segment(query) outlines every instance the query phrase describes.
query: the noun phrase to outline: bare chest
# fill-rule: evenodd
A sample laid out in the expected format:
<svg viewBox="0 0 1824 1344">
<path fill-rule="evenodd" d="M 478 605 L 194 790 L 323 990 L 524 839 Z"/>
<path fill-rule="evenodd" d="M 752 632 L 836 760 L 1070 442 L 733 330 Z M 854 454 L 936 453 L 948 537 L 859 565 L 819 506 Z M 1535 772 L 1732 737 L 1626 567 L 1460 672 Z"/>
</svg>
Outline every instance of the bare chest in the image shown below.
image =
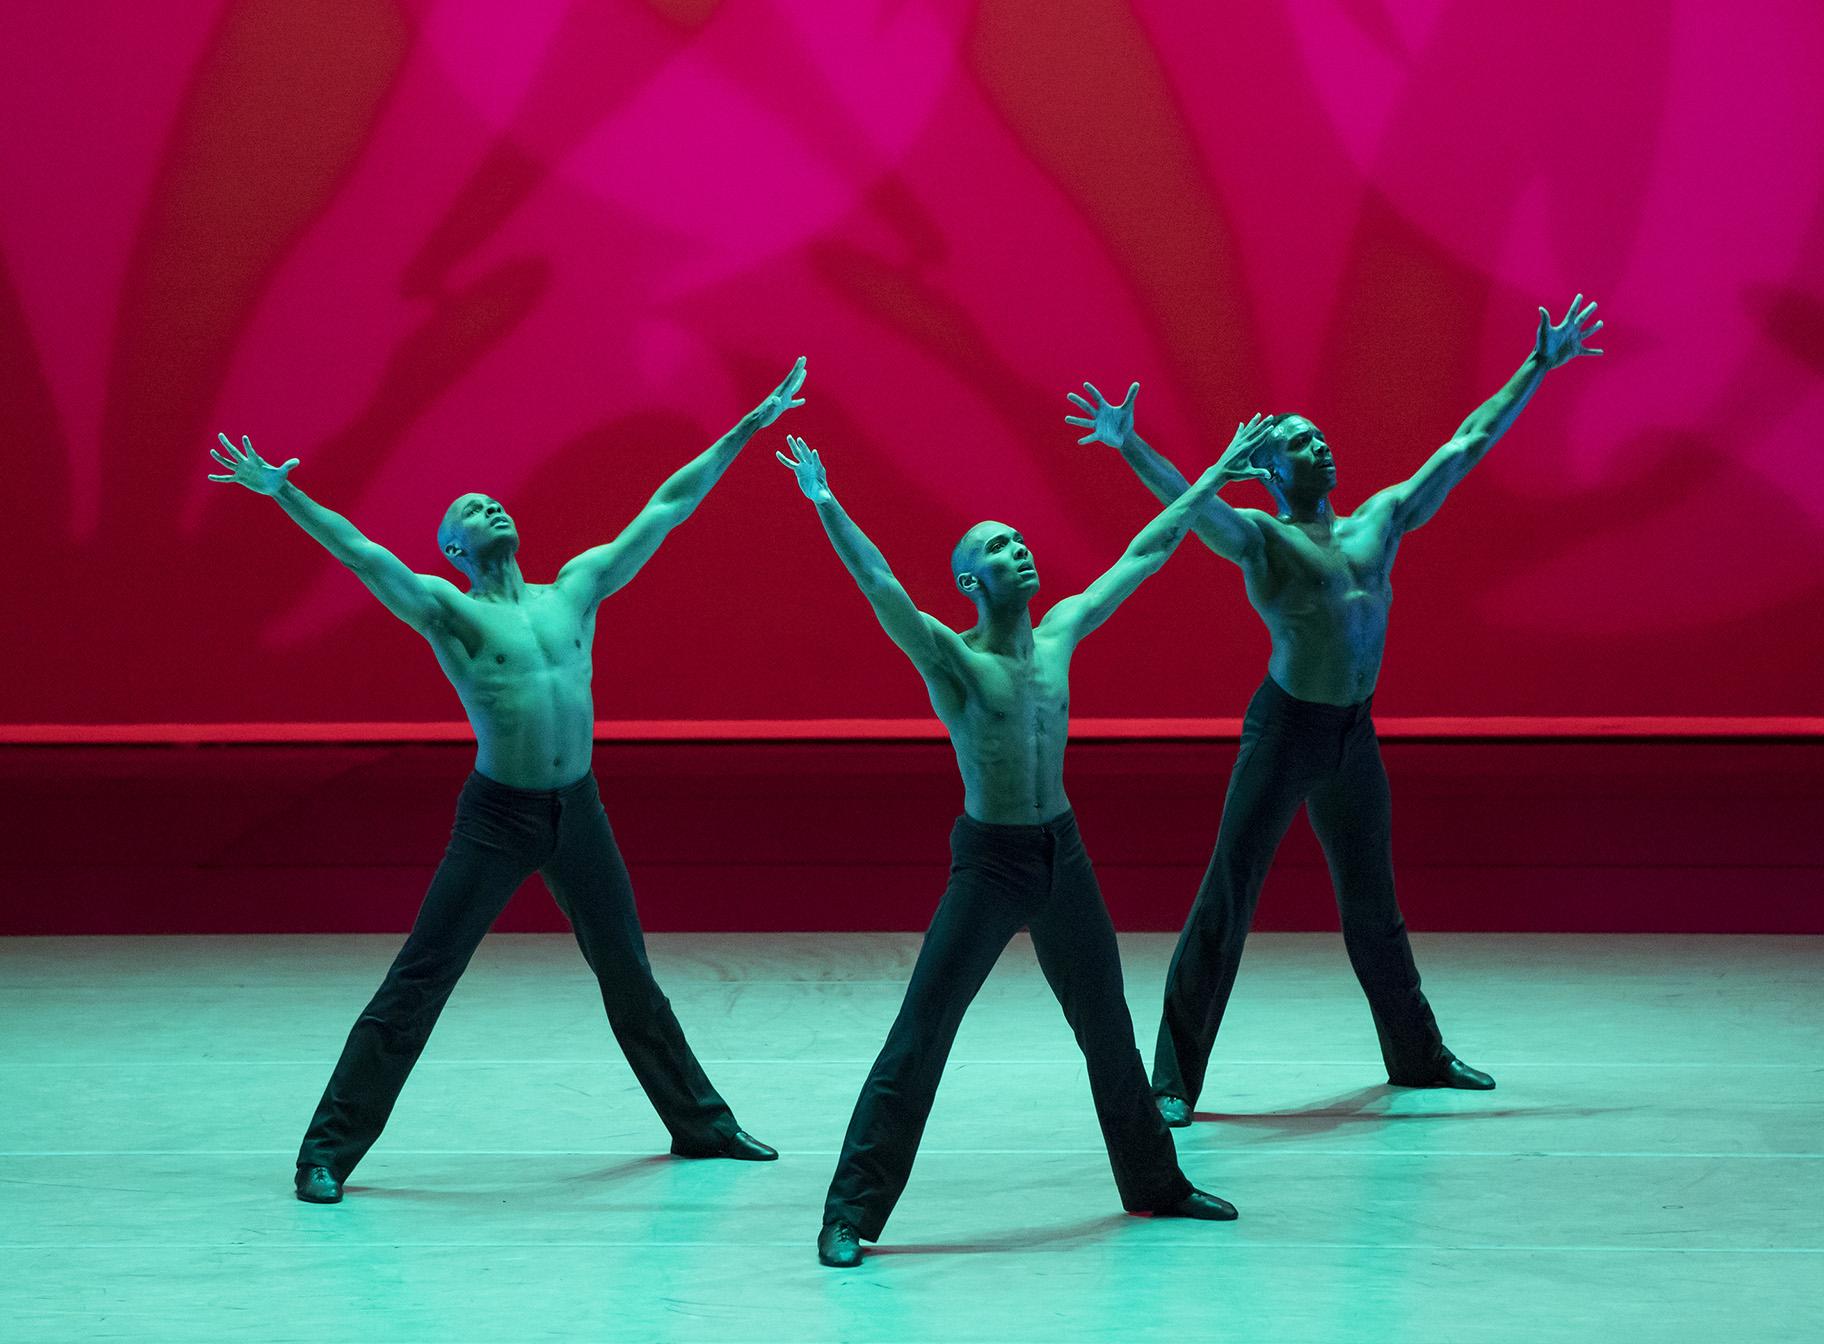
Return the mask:
<svg viewBox="0 0 1824 1344">
<path fill-rule="evenodd" d="M 1397 544 L 1381 529 L 1344 518 L 1325 533 L 1280 523 L 1269 563 L 1275 604 L 1290 609 L 1312 609 L 1373 604 L 1384 606 L 1391 600 L 1391 569 Z"/>
<path fill-rule="evenodd" d="M 981 731 L 1061 737 L 1067 730 L 1069 713 L 1068 659 L 1058 656 L 1041 641 L 1031 656 L 1023 659 L 978 653 L 972 660 L 969 717 Z"/>
<path fill-rule="evenodd" d="M 446 651 L 445 662 L 467 673 L 467 679 L 483 682 L 511 681 L 519 678 L 550 675 L 590 677 L 594 611 L 581 612 L 558 591 L 548 586 L 529 587 L 525 599 L 514 605 L 473 601 L 459 616 L 453 647 Z"/>
</svg>

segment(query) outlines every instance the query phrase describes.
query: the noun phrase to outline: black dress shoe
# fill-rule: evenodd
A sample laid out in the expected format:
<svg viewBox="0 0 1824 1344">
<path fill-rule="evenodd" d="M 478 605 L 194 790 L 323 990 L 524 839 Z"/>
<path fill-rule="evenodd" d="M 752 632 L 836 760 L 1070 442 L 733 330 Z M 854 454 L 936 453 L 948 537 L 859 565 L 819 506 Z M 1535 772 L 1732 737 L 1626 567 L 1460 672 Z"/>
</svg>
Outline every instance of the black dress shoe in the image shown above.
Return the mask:
<svg viewBox="0 0 1824 1344">
<path fill-rule="evenodd" d="M 1156 1217 L 1172 1217 L 1212 1221 L 1229 1221 L 1237 1219 L 1238 1211 L 1233 1205 L 1220 1198 L 1202 1191 L 1194 1189 L 1172 1206 L 1153 1211 Z"/>
<path fill-rule="evenodd" d="M 825 1266 L 839 1268 L 852 1268 L 860 1265 L 862 1258 L 862 1251 L 856 1229 L 846 1222 L 839 1220 L 824 1224 L 819 1235 L 817 1245 L 819 1262 Z"/>
<path fill-rule="evenodd" d="M 738 1130 L 720 1145 L 704 1148 L 695 1147 L 674 1142 L 670 1150 L 673 1155 L 697 1158 L 724 1158 L 746 1161 L 772 1161 L 778 1158 L 777 1150 L 760 1142 L 742 1130 Z"/>
<path fill-rule="evenodd" d="M 295 1179 L 296 1197 L 301 1201 L 319 1204 L 332 1204 L 340 1202 L 343 1198 L 342 1183 L 324 1166 L 317 1165 L 297 1168 Z"/>
<path fill-rule="evenodd" d="M 1389 1082 L 1396 1086 L 1422 1088 L 1447 1088 L 1469 1090 L 1492 1090 L 1497 1085 L 1492 1076 L 1471 1067 L 1459 1060 L 1453 1058 L 1434 1073 L 1422 1078 L 1390 1078 Z"/>
<path fill-rule="evenodd" d="M 1156 1094 L 1155 1099 L 1158 1110 L 1166 1125 L 1173 1128 L 1190 1126 L 1193 1119 L 1192 1107 L 1185 1099 L 1170 1094 Z"/>
</svg>

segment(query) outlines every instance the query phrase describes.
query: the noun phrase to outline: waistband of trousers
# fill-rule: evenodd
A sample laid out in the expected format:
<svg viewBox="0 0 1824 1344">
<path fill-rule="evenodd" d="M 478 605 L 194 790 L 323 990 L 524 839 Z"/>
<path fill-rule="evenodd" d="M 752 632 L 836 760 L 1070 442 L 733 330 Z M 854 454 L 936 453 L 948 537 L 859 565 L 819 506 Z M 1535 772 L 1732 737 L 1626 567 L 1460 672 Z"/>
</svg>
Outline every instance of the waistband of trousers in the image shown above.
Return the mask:
<svg viewBox="0 0 1824 1344">
<path fill-rule="evenodd" d="M 988 841 L 1001 840 L 1014 841 L 1067 835 L 1077 832 L 1074 810 L 1068 808 L 1043 822 L 1027 824 L 990 823 L 977 820 L 966 813 L 958 815 L 955 825 L 957 830 Z"/>
<path fill-rule="evenodd" d="M 550 789 L 529 789 L 505 784 L 474 769 L 465 782 L 463 791 L 509 803 L 523 803 L 564 802 L 585 794 L 595 785 L 592 769 L 566 785 Z"/>
<path fill-rule="evenodd" d="M 1255 694 L 1265 699 L 1274 711 L 1309 722 L 1341 726 L 1354 724 L 1370 718 L 1372 713 L 1373 695 L 1349 705 L 1338 705 L 1301 699 L 1290 694 L 1268 674 Z"/>
</svg>

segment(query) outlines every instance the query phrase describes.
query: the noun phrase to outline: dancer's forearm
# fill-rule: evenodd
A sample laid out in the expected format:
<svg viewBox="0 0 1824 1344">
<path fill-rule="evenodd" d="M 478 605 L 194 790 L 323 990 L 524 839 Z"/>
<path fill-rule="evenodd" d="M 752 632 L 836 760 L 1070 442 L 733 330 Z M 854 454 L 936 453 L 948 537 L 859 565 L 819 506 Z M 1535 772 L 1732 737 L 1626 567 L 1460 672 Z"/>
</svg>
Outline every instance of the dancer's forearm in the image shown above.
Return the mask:
<svg viewBox="0 0 1824 1344">
<path fill-rule="evenodd" d="M 1509 428 L 1536 391 L 1549 367 L 1536 351 L 1529 356 L 1500 390 L 1469 414 L 1452 437 L 1484 451 Z"/>
<path fill-rule="evenodd" d="M 1218 500 L 1217 491 L 1227 479 L 1213 467 L 1194 484 L 1181 486 L 1177 494 L 1166 502 L 1166 506 L 1131 540 L 1126 557 L 1158 569 L 1177 547 L 1186 533 L 1199 520 L 1210 503 Z M 1173 467 L 1172 471 L 1182 483 L 1183 477 Z"/>
<path fill-rule="evenodd" d="M 1066 633 L 1075 642 L 1100 626 L 1148 578 L 1162 568 L 1190 530 L 1200 510 L 1227 478 L 1219 468 L 1213 466 L 1196 482 L 1173 499 L 1134 537 L 1118 561 L 1081 593 L 1061 600 L 1046 619 L 1046 626 Z"/>
<path fill-rule="evenodd" d="M 672 527 L 688 518 L 704 500 L 762 424 L 761 412 L 757 409 L 748 413 L 709 447 L 667 478 L 650 499 L 647 509 L 663 520 L 667 527 Z"/>
<path fill-rule="evenodd" d="M 855 523 L 834 495 L 826 489 L 813 501 L 820 521 L 837 555 L 861 589 L 871 596 L 885 587 L 899 587 L 898 581 L 877 545 Z"/>
<path fill-rule="evenodd" d="M 1195 508 L 1190 512 L 1190 527 L 1210 549 L 1227 559 L 1240 563 L 1260 542 L 1259 530 L 1222 499 L 1217 491 L 1227 480 L 1216 480 L 1206 492 L 1200 492 Z M 1118 451 L 1161 503 L 1171 505 L 1192 488 L 1181 471 L 1134 432 L 1130 432 Z"/>
<path fill-rule="evenodd" d="M 1186 478 L 1178 468 L 1144 440 L 1137 432 L 1130 432 L 1119 450 L 1123 458 L 1162 504 L 1169 504 L 1185 492 L 1189 484 Z"/>
<path fill-rule="evenodd" d="M 291 481 L 285 481 L 271 497 L 297 525 L 347 567 L 359 571 L 372 566 L 377 560 L 376 552 L 398 563 L 391 553 L 370 540 L 347 518 L 312 499 Z"/>
<path fill-rule="evenodd" d="M 309 535 L 355 575 L 397 617 L 422 633 L 445 620 L 447 612 L 437 590 L 449 588 L 443 581 L 420 576 L 386 548 L 366 537 L 347 518 L 315 501 L 287 479 L 272 495 L 281 508 Z"/>
</svg>

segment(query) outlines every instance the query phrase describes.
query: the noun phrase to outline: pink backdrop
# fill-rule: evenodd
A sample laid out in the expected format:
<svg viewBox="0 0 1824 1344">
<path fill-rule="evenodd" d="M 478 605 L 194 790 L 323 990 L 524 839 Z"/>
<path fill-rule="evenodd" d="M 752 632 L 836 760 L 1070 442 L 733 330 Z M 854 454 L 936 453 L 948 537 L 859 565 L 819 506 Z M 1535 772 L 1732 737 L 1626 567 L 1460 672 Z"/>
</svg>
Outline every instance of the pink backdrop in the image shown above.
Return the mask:
<svg viewBox="0 0 1824 1344">
<path fill-rule="evenodd" d="M 732 422 L 802 352 L 810 357 L 809 405 L 789 423 L 825 453 L 836 488 L 926 607 L 961 622 L 944 563 L 955 534 L 984 515 L 1023 527 L 1053 598 L 1090 580 L 1147 517 L 1150 498 L 1108 449 L 1074 447 L 1062 394 L 1087 377 L 1113 393 L 1140 379 L 1142 430 L 1193 471 L 1253 409 L 1302 409 L 1330 432 L 1346 507 L 1418 463 L 1526 353 L 1537 304 L 1598 296 L 1610 355 L 1556 373 L 1497 453 L 1403 552 L 1382 707 L 1399 714 L 1814 714 L 1823 712 L 1824 108 L 1824 10 L 1812 2 L 1493 5 L 1457 0 L 1294 0 L 1275 6 L 691 3 L 249 2 L 223 5 L 12 6 L 0 55 L 0 365 L 14 557 L 0 721 L 442 720 L 459 712 L 426 650 L 265 501 L 203 480 L 218 427 L 303 462 L 296 481 L 427 571 L 443 504 L 469 488 L 501 495 L 520 519 L 529 578 L 615 531 L 664 474 Z M 916 716 L 923 690 L 877 630 L 773 452 L 785 426 L 768 431 L 601 623 L 597 711 L 605 718 Z M 1266 645 L 1232 571 L 1194 544 L 1080 655 L 1079 715 L 1235 715 L 1261 673 Z"/>
</svg>

